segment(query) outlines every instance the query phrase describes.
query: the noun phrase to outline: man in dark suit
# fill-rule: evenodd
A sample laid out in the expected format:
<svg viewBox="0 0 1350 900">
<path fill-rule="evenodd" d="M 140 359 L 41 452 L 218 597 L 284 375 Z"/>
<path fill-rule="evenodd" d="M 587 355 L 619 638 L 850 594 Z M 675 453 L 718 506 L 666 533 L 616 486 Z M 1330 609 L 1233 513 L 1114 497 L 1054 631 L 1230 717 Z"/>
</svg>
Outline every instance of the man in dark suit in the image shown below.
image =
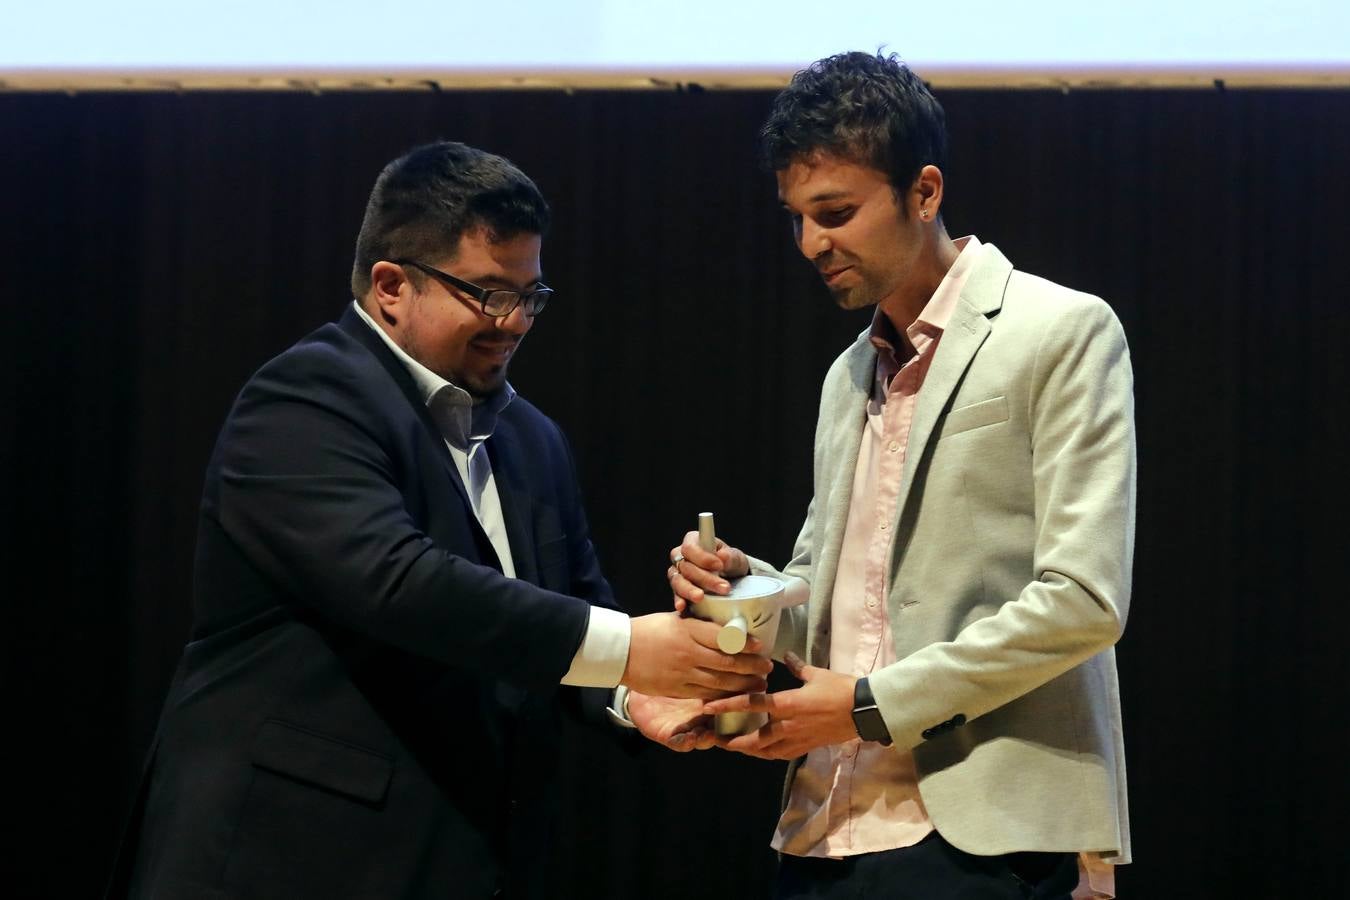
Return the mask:
<svg viewBox="0 0 1350 900">
<path fill-rule="evenodd" d="M 206 475 L 196 556 L 194 628 L 170 690 L 112 893 L 149 898 L 470 898 L 515 895 L 538 848 L 558 684 L 704 697 L 760 687 L 769 665 L 750 653 L 732 657 L 716 651 L 715 627 L 670 613 L 630 619 L 618 610 L 591 545 L 567 442 L 558 428 L 506 383 L 508 362 L 553 292 L 540 282 L 540 246 L 549 211 L 536 186 L 507 160 L 459 144 L 441 143 L 418 148 L 387 166 L 374 187 L 359 237 L 353 274 L 354 305 L 265 366 L 243 388 L 222 430 Z"/>
</svg>

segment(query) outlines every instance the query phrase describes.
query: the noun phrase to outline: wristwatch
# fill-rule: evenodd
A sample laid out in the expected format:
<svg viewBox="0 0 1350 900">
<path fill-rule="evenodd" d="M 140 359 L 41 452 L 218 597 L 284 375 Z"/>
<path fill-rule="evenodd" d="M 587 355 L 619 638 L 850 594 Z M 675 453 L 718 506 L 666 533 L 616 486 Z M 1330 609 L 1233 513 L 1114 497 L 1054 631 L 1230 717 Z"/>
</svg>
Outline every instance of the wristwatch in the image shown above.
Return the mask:
<svg viewBox="0 0 1350 900">
<path fill-rule="evenodd" d="M 858 678 L 855 686 L 852 718 L 859 737 L 864 740 L 877 742 L 885 746 L 891 745 L 892 739 L 875 701 L 867 677 Z"/>
<path fill-rule="evenodd" d="M 609 720 L 620 727 L 626 729 L 637 729 L 636 725 L 632 719 L 628 709 L 629 689 L 626 685 L 619 685 L 614 690 L 612 697 L 611 705 L 607 707 L 605 711 Z"/>
</svg>

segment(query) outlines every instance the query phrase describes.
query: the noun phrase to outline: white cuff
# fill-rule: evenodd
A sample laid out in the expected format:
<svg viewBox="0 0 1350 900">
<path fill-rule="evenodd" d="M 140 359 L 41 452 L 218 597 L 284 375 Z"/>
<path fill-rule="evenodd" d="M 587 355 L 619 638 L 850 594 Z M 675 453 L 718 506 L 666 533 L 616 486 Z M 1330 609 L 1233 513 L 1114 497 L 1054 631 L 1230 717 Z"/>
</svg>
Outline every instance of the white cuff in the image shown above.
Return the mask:
<svg viewBox="0 0 1350 900">
<path fill-rule="evenodd" d="M 617 687 L 626 667 L 631 636 L 631 624 L 627 614 L 599 606 L 591 606 L 587 631 L 568 671 L 561 680 L 561 684 L 582 687 Z"/>
</svg>

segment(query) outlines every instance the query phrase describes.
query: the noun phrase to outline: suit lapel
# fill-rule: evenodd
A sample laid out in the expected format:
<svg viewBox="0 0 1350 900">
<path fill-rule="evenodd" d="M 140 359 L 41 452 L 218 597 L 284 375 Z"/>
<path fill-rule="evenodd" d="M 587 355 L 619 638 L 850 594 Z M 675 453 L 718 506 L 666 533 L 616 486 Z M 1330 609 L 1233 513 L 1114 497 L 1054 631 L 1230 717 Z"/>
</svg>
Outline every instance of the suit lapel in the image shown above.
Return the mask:
<svg viewBox="0 0 1350 900">
<path fill-rule="evenodd" d="M 1001 308 L 1004 291 L 1012 269 L 1011 264 L 991 243 L 982 249 L 980 258 L 967 280 L 943 334 L 930 367 L 919 392 L 907 443 L 906 455 L 896 507 L 897 518 L 902 515 L 912 487 L 917 467 L 934 435 L 934 427 L 979 349 L 990 333 L 989 316 Z"/>
<path fill-rule="evenodd" d="M 472 519 L 472 508 L 466 488 L 442 436 L 406 366 L 393 354 L 385 343 L 355 311 L 352 307 L 348 305 L 338 323 L 340 328 L 368 349 L 398 386 L 431 438 L 439 453 L 443 469 Z"/>
<path fill-rule="evenodd" d="M 535 551 L 536 546 L 531 497 L 525 488 L 527 459 L 516 424 L 504 410 L 487 444 L 495 482 L 512 556 L 516 577 L 533 584 L 539 584 L 540 577 Z"/>
</svg>

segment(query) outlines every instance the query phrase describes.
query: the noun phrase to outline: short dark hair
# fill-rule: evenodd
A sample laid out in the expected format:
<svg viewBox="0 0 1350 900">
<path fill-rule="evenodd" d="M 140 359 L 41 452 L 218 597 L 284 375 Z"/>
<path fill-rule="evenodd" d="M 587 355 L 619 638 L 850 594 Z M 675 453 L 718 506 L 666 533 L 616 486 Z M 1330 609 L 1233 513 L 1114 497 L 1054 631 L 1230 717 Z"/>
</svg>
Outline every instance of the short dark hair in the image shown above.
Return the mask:
<svg viewBox="0 0 1350 900">
<path fill-rule="evenodd" d="M 432 259 L 458 247 L 460 236 L 476 227 L 486 227 L 489 241 L 507 240 L 519 234 L 545 234 L 550 220 L 550 209 L 535 183 L 507 159 L 457 142 L 439 142 L 418 147 L 387 165 L 377 179 L 371 193 L 357 240 L 351 280 L 353 295 L 359 299 L 370 289 L 370 269 L 378 260 Z"/>
<path fill-rule="evenodd" d="M 857 51 L 827 57 L 796 73 L 789 84 L 773 101 L 771 112 L 760 133 L 762 160 L 769 172 L 781 171 L 796 161 L 821 151 L 855 163 L 869 166 L 887 174 L 894 189 L 899 192 L 912 184 L 924 164 L 945 168 L 947 143 L 944 110 L 923 81 L 894 55 L 873 55 Z"/>
</svg>

